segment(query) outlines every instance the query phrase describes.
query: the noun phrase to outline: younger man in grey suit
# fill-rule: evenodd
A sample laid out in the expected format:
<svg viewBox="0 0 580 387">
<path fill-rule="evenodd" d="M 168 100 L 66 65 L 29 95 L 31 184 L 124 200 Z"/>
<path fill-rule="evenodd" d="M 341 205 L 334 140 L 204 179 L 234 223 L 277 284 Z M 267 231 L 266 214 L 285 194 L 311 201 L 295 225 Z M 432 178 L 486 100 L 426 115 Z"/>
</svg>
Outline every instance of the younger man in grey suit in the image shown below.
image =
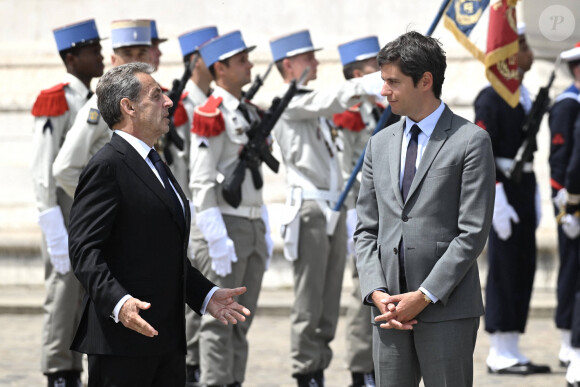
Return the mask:
<svg viewBox="0 0 580 387">
<path fill-rule="evenodd" d="M 484 312 L 476 260 L 483 248 L 490 228 L 493 209 L 495 174 L 490 138 L 485 131 L 453 113 L 440 99 L 446 64 L 445 54 L 438 41 L 415 32 L 408 32 L 385 46 L 377 57 L 384 83 L 382 94 L 387 97 L 393 112 L 406 118 L 388 127 L 369 140 L 362 172 L 362 182 L 357 204 L 358 225 L 354 235 L 363 302 L 374 306 L 372 312 L 376 325 L 373 331 L 373 355 L 377 385 L 402 387 L 419 385 L 422 376 L 428 386 L 471 386 L 473 382 L 473 354 L 480 317 Z"/>
</svg>

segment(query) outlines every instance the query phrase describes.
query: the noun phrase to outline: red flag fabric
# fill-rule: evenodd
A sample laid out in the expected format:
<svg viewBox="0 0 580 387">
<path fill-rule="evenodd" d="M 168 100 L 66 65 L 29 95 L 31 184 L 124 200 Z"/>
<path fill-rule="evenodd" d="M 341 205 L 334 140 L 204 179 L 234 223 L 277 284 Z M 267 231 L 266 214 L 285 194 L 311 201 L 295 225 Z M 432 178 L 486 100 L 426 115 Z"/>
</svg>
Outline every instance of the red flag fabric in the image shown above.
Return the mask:
<svg viewBox="0 0 580 387">
<path fill-rule="evenodd" d="M 518 45 L 517 23 L 515 7 L 517 0 L 500 0 L 491 4 L 489 11 L 489 19 L 486 54 L 484 61 L 486 69 L 486 76 L 495 90 L 511 107 L 515 108 L 519 102 L 520 97 L 519 84 L 520 86 L 517 61 Z"/>
</svg>

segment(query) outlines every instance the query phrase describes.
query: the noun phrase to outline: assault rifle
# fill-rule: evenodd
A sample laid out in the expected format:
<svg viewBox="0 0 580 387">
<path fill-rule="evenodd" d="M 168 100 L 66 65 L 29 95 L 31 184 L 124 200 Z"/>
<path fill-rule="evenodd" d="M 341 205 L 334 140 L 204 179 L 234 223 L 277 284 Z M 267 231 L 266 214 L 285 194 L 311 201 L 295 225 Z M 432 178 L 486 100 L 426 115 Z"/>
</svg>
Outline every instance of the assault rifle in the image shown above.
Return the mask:
<svg viewBox="0 0 580 387">
<path fill-rule="evenodd" d="M 181 79 L 174 79 L 172 87 L 167 96 L 170 98 L 173 104 L 169 111 L 169 118 L 170 120 L 168 133 L 162 137 L 161 141 L 164 157 L 168 165 L 173 164 L 173 158 L 169 149 L 172 143 L 180 150 L 184 150 L 184 140 L 179 135 L 176 130 L 174 122 L 174 114 L 180 101 L 184 89 L 188 81 L 191 77 L 192 72 L 199 58 L 199 54 L 195 54 L 192 60 L 185 63 L 185 69 Z"/>
<path fill-rule="evenodd" d="M 267 140 L 276 123 L 296 93 L 299 86 L 303 84 L 309 72 L 309 67 L 303 73 L 298 81 L 295 79 L 290 82 L 288 89 L 282 98 L 276 97 L 272 100 L 272 104 L 264 114 L 261 120 L 252 122 L 250 129 L 246 133 L 249 139 L 240 152 L 238 160 L 233 172 L 229 175 L 225 177 L 222 190 L 222 194 L 227 203 L 236 209 L 241 201 L 241 186 L 245 178 L 246 168 L 250 170 L 255 189 L 261 189 L 263 185 L 263 180 L 259 168 L 263 161 L 273 172 L 277 173 L 279 168 L 279 161 L 274 158 L 270 151 Z"/>
<path fill-rule="evenodd" d="M 268 67 L 264 74 L 262 76 L 258 74 L 250 87 L 247 92 L 244 93 L 244 99 L 251 101 L 259 89 L 260 89 L 272 68 L 275 62 L 271 62 Z"/>
<path fill-rule="evenodd" d="M 548 109 L 550 102 L 549 91 L 555 78 L 555 73 L 560 61 L 559 55 L 550 76 L 548 84 L 540 89 L 533 104 L 530 112 L 523 127 L 523 131 L 526 137 L 519 148 L 510 168 L 506 173 L 506 177 L 517 183 L 521 181 L 523 169 L 525 162 L 530 161 L 533 154 L 537 149 L 536 135 L 538 133 L 543 116 Z"/>
</svg>

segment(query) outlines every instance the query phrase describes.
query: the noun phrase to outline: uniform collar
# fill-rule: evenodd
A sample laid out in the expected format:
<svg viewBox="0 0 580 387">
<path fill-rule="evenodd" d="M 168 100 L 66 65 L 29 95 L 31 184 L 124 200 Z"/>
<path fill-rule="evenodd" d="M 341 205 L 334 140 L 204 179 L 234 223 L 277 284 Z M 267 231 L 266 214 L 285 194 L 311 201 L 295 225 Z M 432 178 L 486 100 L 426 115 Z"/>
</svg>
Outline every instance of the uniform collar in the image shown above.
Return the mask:
<svg viewBox="0 0 580 387">
<path fill-rule="evenodd" d="M 185 91 L 189 92 L 189 97 L 194 100 L 198 100 L 205 101 L 208 97 L 197 84 L 190 79 L 186 84 Z"/>
<path fill-rule="evenodd" d="M 70 86 L 74 91 L 80 95 L 84 96 L 88 96 L 89 90 L 78 78 L 73 75 L 69 73 L 66 73 L 63 80 L 64 82 L 69 84 L 69 88 Z"/>
<path fill-rule="evenodd" d="M 235 111 L 241 103 L 240 100 L 235 97 L 226 90 L 220 87 L 221 86 L 216 86 L 214 90 L 213 95 L 216 97 L 222 97 L 222 104 L 227 110 L 231 111 Z"/>
</svg>

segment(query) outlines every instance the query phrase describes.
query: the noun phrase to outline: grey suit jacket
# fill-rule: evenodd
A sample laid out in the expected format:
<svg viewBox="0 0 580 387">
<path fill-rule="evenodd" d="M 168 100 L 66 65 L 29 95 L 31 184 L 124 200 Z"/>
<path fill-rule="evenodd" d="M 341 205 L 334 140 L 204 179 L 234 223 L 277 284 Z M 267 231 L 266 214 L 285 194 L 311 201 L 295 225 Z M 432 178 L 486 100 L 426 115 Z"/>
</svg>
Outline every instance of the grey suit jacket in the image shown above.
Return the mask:
<svg viewBox="0 0 580 387">
<path fill-rule="evenodd" d="M 440 300 L 419 314 L 418 319 L 432 322 L 479 316 L 484 312 L 477 264 L 476 260 L 485 245 L 492 219 L 495 191 L 495 170 L 490 138 L 486 131 L 456 115 L 446 106 L 429 140 L 409 191 L 407 202 L 403 203 L 400 187 L 400 162 L 404 120 L 388 127 L 369 140 L 362 171 L 362 180 L 357 205 L 358 224 L 354 236 L 357 254 L 357 265 L 363 298 L 378 288 L 385 288 L 389 294 L 400 294 L 398 250 L 402 237 L 405 245 L 405 268 L 408 290 L 413 291 L 423 286 Z"/>
</svg>

